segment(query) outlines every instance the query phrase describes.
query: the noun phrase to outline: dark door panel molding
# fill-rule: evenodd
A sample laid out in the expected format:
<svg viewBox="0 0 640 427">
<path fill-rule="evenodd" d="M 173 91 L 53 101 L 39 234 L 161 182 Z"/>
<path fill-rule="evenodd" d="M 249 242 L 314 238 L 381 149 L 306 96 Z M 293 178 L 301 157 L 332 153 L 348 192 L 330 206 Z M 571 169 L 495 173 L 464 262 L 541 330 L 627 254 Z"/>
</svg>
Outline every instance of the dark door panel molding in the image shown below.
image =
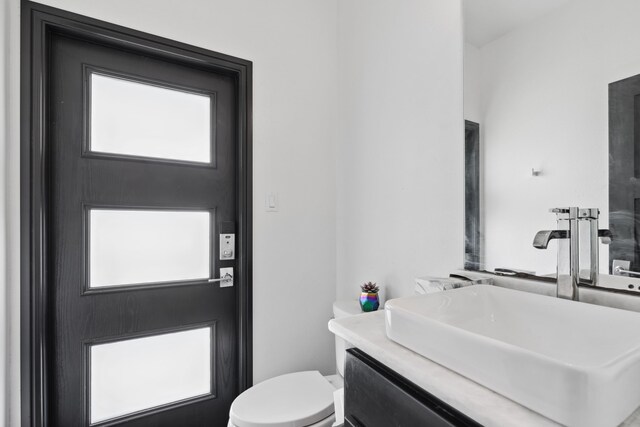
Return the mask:
<svg viewBox="0 0 640 427">
<path fill-rule="evenodd" d="M 47 365 L 47 356 L 51 351 L 48 334 L 51 328 L 47 323 L 49 287 L 46 263 L 50 230 L 46 215 L 51 207 L 46 192 L 50 173 L 46 155 L 49 149 L 48 108 L 47 104 L 49 52 L 52 36 L 56 34 L 140 54 L 218 74 L 229 76 L 236 82 L 238 103 L 236 107 L 237 163 L 237 259 L 235 279 L 237 295 L 238 313 L 237 317 L 239 374 L 237 387 L 240 392 L 252 385 L 252 215 L 251 189 L 252 143 L 252 62 L 192 46 L 24 0 L 21 5 L 21 208 L 21 393 L 22 427 L 38 427 L 51 425 L 48 421 L 47 375 L 51 367 Z"/>
<path fill-rule="evenodd" d="M 638 183 L 640 176 L 640 151 L 638 147 L 640 140 L 640 74 L 609 84 L 609 227 L 614 236 L 609 249 L 609 273 L 611 273 L 613 259 L 626 260 L 631 262 L 631 270 L 637 271 L 640 267 L 640 247 L 638 238 L 640 231 L 640 205 L 638 201 L 640 194 Z"/>
<path fill-rule="evenodd" d="M 480 133 L 479 124 L 471 121 L 465 120 L 465 239 L 464 268 L 467 270 L 481 270 L 483 258 L 482 253 L 481 233 L 480 186 Z"/>
</svg>

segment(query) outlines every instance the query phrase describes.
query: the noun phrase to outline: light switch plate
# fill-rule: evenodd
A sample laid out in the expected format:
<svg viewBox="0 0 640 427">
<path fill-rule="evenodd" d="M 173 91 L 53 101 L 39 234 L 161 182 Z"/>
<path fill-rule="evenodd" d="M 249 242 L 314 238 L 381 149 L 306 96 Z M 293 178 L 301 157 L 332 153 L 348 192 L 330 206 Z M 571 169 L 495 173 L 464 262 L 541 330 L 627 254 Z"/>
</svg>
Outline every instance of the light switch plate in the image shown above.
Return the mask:
<svg viewBox="0 0 640 427">
<path fill-rule="evenodd" d="M 265 211 L 270 212 L 277 212 L 279 208 L 278 199 L 278 194 L 274 192 L 270 192 L 266 194 L 265 199 Z"/>
</svg>

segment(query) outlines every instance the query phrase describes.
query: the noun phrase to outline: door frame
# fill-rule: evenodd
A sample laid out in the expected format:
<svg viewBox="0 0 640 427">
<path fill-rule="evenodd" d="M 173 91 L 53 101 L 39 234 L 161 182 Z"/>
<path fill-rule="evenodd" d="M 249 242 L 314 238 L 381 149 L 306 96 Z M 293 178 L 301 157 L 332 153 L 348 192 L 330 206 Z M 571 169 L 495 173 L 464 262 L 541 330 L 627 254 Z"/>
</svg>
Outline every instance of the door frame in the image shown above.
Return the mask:
<svg viewBox="0 0 640 427">
<path fill-rule="evenodd" d="M 465 200 L 464 219 L 465 223 L 464 262 L 464 270 L 481 270 L 480 266 L 482 259 L 480 205 L 480 124 L 472 121 L 465 120 Z"/>
<path fill-rule="evenodd" d="M 49 171 L 45 156 L 48 149 L 47 118 L 48 47 L 51 34 L 61 32 L 86 40 L 107 42 L 112 45 L 192 66 L 233 76 L 236 80 L 238 89 L 237 122 L 238 147 L 237 152 L 238 218 L 236 243 L 237 259 L 236 275 L 239 376 L 238 388 L 240 392 L 252 386 L 252 131 L 252 62 L 69 12 L 28 1 L 21 0 L 21 36 L 20 169 L 20 224 L 21 242 L 20 254 L 21 380 L 21 426 L 26 427 L 47 427 L 47 385 L 49 342 L 46 320 L 49 315 L 46 268 L 48 227 L 45 214 L 49 209 L 46 191 Z"/>
<path fill-rule="evenodd" d="M 609 274 L 613 274 L 612 269 L 613 259 L 631 260 L 630 270 L 638 270 L 640 266 L 640 243 L 637 237 L 640 230 L 638 226 L 639 218 L 637 204 L 640 195 L 637 190 L 637 185 L 629 177 L 638 177 L 639 159 L 639 153 L 635 146 L 635 141 L 638 137 L 637 120 L 636 116 L 638 109 L 635 103 L 636 96 L 640 91 L 640 74 L 608 84 L 609 144 L 608 168 L 609 176 L 608 180 L 609 202 L 609 228 L 614 236 L 609 248 Z"/>
</svg>

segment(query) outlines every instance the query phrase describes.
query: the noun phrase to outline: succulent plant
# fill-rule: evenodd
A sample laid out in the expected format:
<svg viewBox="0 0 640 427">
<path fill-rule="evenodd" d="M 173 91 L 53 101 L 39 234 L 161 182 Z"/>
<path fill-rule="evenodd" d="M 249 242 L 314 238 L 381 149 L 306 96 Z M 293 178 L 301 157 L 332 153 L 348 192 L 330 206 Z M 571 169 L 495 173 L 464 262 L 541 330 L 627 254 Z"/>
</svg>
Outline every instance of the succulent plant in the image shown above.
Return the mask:
<svg viewBox="0 0 640 427">
<path fill-rule="evenodd" d="M 379 288 L 376 283 L 370 282 L 368 282 L 361 285 L 361 288 L 363 292 L 372 293 L 377 293 L 379 290 Z"/>
</svg>

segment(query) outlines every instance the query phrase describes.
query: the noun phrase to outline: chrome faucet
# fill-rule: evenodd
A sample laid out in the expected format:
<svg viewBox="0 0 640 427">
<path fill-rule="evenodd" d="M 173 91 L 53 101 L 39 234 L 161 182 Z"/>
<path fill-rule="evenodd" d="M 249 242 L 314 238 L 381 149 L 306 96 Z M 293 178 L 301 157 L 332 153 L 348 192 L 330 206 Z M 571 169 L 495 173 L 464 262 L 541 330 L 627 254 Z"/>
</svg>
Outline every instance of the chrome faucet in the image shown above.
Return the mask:
<svg viewBox="0 0 640 427">
<path fill-rule="evenodd" d="M 611 243 L 612 235 L 609 230 L 598 230 L 599 209 L 593 208 L 581 209 L 577 207 L 568 208 L 556 208 L 549 210 L 557 215 L 558 230 L 541 230 L 534 237 L 533 246 L 538 249 L 546 249 L 550 241 L 554 239 L 559 239 L 558 248 L 557 277 L 557 297 L 567 299 L 578 300 L 578 284 L 588 284 L 597 287 L 599 278 L 599 238 L 602 238 L 602 243 L 607 244 Z M 580 237 L 582 233 L 589 245 L 589 278 L 580 277 Z M 581 232 L 581 221 L 585 221 L 588 228 L 583 227 Z M 584 236 L 587 232 L 589 236 Z"/>
<path fill-rule="evenodd" d="M 547 249 L 549 242 L 554 239 L 563 239 L 568 237 L 568 233 L 567 230 L 544 230 L 538 232 L 534 238 L 533 246 L 538 249 Z"/>
</svg>

